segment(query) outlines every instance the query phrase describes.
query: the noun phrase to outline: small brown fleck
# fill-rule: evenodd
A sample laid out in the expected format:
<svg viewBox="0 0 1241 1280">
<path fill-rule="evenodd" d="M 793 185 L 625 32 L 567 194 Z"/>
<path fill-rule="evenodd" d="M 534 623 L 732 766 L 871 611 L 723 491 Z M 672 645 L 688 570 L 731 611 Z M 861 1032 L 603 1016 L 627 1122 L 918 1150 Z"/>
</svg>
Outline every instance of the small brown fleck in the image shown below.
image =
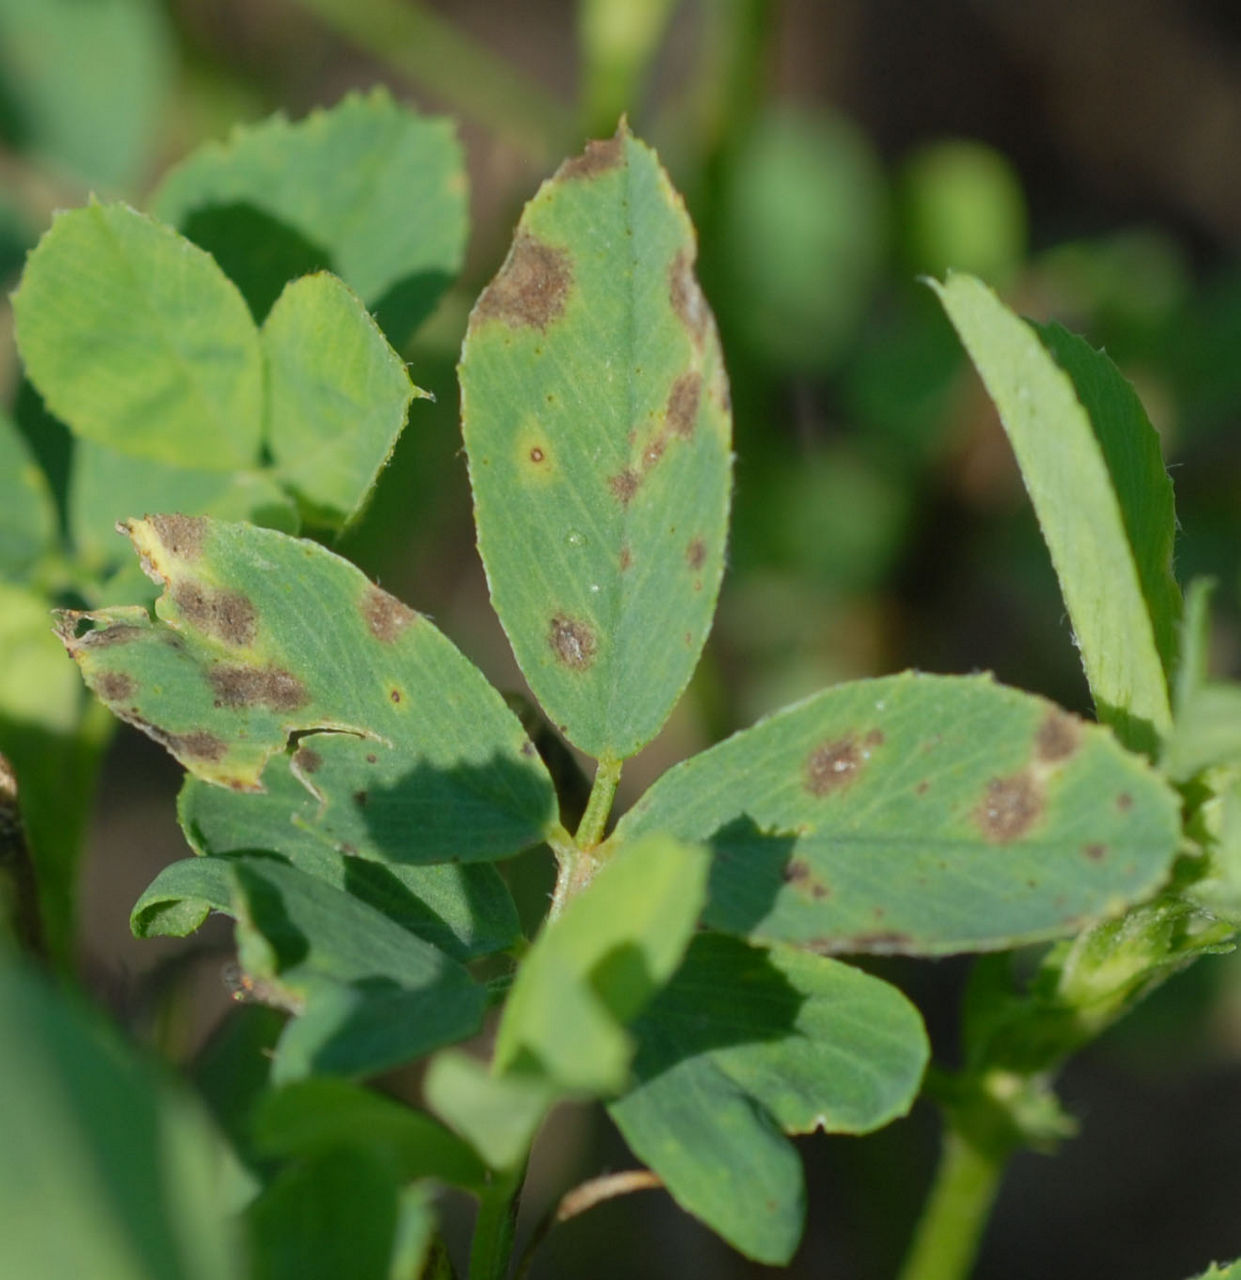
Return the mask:
<svg viewBox="0 0 1241 1280">
<path fill-rule="evenodd" d="M 618 167 L 623 159 L 623 135 L 619 132 L 610 139 L 588 141 L 584 153 L 563 162 L 556 176 L 562 179 L 591 179 Z"/>
<path fill-rule="evenodd" d="M 679 376 L 673 384 L 667 401 L 666 414 L 669 429 L 682 438 L 689 439 L 693 435 L 698 414 L 701 393 L 702 379 L 700 374 L 690 371 Z"/>
<path fill-rule="evenodd" d="M 1076 719 L 1058 709 L 1051 709 L 1040 725 L 1035 736 L 1035 749 L 1038 760 L 1048 763 L 1059 762 L 1071 756 L 1079 745 L 1080 729 Z"/>
<path fill-rule="evenodd" d="M 669 298 L 673 310 L 688 332 L 696 347 L 702 347 L 710 322 L 710 316 L 706 302 L 692 268 L 692 259 L 685 250 L 680 250 L 669 265 Z"/>
<path fill-rule="evenodd" d="M 551 619 L 548 636 L 548 643 L 561 663 L 575 670 L 584 670 L 592 664 L 596 655 L 597 643 L 593 630 L 585 624 L 558 613 Z"/>
<path fill-rule="evenodd" d="M 366 759 L 367 763 L 371 764 L 375 764 L 377 761 L 377 756 L 374 754 L 367 754 Z"/>
<path fill-rule="evenodd" d="M 531 461 L 536 464 L 542 463 L 545 459 L 545 454 L 542 448 L 535 446 L 529 450 L 529 457 Z"/>
<path fill-rule="evenodd" d="M 220 737 L 205 731 L 193 731 L 186 734 L 168 735 L 167 744 L 172 751 L 194 758 L 217 762 L 227 754 L 227 745 Z"/>
<path fill-rule="evenodd" d="M 183 560 L 192 560 L 200 554 L 206 527 L 205 519 L 200 516 L 189 516 L 178 514 L 163 514 L 150 517 L 150 523 L 165 548 L 174 556 Z"/>
<path fill-rule="evenodd" d="M 1091 860 L 1097 862 L 1102 860 L 1106 857 L 1107 849 L 1105 844 L 1098 842 L 1094 842 L 1085 845 L 1083 849 L 1085 856 Z"/>
<path fill-rule="evenodd" d="M 531 741 L 525 740 L 520 749 L 522 755 L 532 759 L 537 753 L 536 749 Z"/>
<path fill-rule="evenodd" d="M 365 807 L 368 801 L 368 793 L 364 790 L 360 790 L 353 793 L 353 799 L 356 805 L 360 807 Z"/>
<path fill-rule="evenodd" d="M 394 597 L 376 586 L 369 586 L 361 605 L 363 616 L 371 633 L 383 643 L 393 643 L 404 629 L 418 618 L 416 612 Z"/>
<path fill-rule="evenodd" d="M 1134 803 L 1131 794 L 1127 793 L 1120 793 L 1117 797 L 1116 803 L 1117 807 L 1120 812 L 1127 812 L 1132 809 Z"/>
<path fill-rule="evenodd" d="M 135 690 L 135 684 L 132 678 L 124 673 L 113 671 L 103 672 L 97 679 L 96 686 L 99 692 L 104 699 L 111 702 L 123 701 L 132 697 Z"/>
<path fill-rule="evenodd" d="M 686 561 L 691 570 L 696 572 L 702 568 L 706 559 L 706 548 L 702 537 L 696 537 L 689 542 L 686 551 Z"/>
<path fill-rule="evenodd" d="M 499 319 L 511 328 L 533 327 L 543 331 L 562 315 L 572 281 L 571 261 L 567 253 L 521 231 L 516 236 L 509 254 L 499 272 L 481 295 L 474 309 L 475 320 Z"/>
<path fill-rule="evenodd" d="M 632 561 L 631 553 L 628 546 L 622 546 L 619 555 L 619 568 L 622 573 L 626 571 L 630 568 Z"/>
<path fill-rule="evenodd" d="M 281 668 L 218 664 L 209 671 L 209 679 L 220 705 L 232 708 L 251 706 L 262 706 L 275 711 L 289 711 L 298 709 L 309 700 L 301 680 Z"/>
<path fill-rule="evenodd" d="M 866 735 L 864 741 L 864 745 L 871 747 L 877 747 L 882 745 L 885 741 L 885 735 L 883 730 L 877 728 L 869 731 Z"/>
<path fill-rule="evenodd" d="M 249 598 L 240 592 L 224 588 L 210 589 L 187 579 L 175 584 L 172 593 L 173 602 L 187 620 L 202 631 L 213 634 L 233 646 L 244 647 L 253 642 L 257 629 L 257 614 Z"/>
<path fill-rule="evenodd" d="M 319 753 L 309 747 L 300 746 L 294 754 L 292 761 L 293 765 L 303 773 L 312 774 L 321 767 L 322 759 Z"/>
<path fill-rule="evenodd" d="M 805 789 L 815 796 L 824 796 L 843 789 L 854 781 L 863 763 L 854 735 L 848 735 L 839 739 L 824 743 L 812 750 L 807 757 L 805 767 Z"/>
<path fill-rule="evenodd" d="M 390 692 L 390 700 L 395 704 L 399 704 L 402 700 L 402 696 L 399 690 L 394 687 Z"/>
<path fill-rule="evenodd" d="M 830 895 L 830 890 L 814 873 L 809 864 L 800 859 L 791 859 L 782 872 L 784 882 L 816 900 L 822 900 Z"/>
<path fill-rule="evenodd" d="M 608 478 L 609 486 L 615 498 L 624 506 L 628 506 L 635 495 L 641 483 L 641 479 L 637 472 L 629 467 Z"/>
<path fill-rule="evenodd" d="M 1008 843 L 1026 834 L 1043 812 L 1044 802 L 1035 782 L 1026 771 L 1004 778 L 992 778 L 987 786 L 987 793 L 975 812 L 975 818 L 985 838 L 996 843 Z"/>
<path fill-rule="evenodd" d="M 921 795 L 925 794 L 928 790 L 930 785 L 928 780 L 924 779 L 918 783 L 915 789 L 916 794 Z"/>
</svg>

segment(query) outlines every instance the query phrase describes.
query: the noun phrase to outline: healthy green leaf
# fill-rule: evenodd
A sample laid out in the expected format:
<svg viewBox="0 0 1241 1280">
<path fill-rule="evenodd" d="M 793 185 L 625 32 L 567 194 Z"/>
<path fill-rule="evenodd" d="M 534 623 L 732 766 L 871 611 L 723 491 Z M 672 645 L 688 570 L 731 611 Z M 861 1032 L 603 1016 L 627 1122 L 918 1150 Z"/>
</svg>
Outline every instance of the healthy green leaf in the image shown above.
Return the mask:
<svg viewBox="0 0 1241 1280">
<path fill-rule="evenodd" d="M 1015 317 L 979 280 L 956 274 L 943 285 L 933 285 L 997 407 L 1020 466 L 1056 570 L 1100 718 L 1113 727 L 1126 745 L 1152 753 L 1171 722 L 1167 681 L 1180 602 L 1170 565 L 1175 520 L 1170 485 L 1160 457 L 1158 440 L 1133 392 L 1105 357 L 1058 327 L 1039 329 Z"/>
<path fill-rule="evenodd" d="M 719 935 L 703 934 L 694 939 L 683 967 L 635 1024 L 637 1087 L 608 1108 L 634 1153 L 660 1175 L 675 1200 L 748 1256 L 769 1264 L 787 1264 L 800 1238 L 804 1215 L 804 1188 L 800 1160 L 783 1133 L 869 1131 L 905 1113 L 915 1098 L 929 1049 L 918 1012 L 891 986 L 839 962 L 782 948 L 764 952 Z"/>
<path fill-rule="evenodd" d="M 710 844 L 715 856 L 705 923 L 724 932 L 831 952 L 898 952 L 927 955 L 1005 948 L 1078 930 L 1147 896 L 1166 878 L 1178 844 L 1178 801 L 1144 761 L 1121 750 L 1107 730 L 1082 722 L 1039 698 L 997 685 L 990 678 L 905 675 L 838 686 L 778 713 L 668 772 L 619 823 L 613 838 L 620 843 L 654 830 Z"/>
<path fill-rule="evenodd" d="M 229 1280 L 239 1274 L 225 1211 L 227 1164 L 222 1144 L 197 1104 L 137 1059 L 109 1031 L 34 978 L 0 961 L 0 1198 L 4 1227 L 0 1235 L 0 1273 L 25 1280 L 56 1280 L 79 1275 L 98 1280 Z"/>
<path fill-rule="evenodd" d="M 162 106 L 173 74 L 173 47 L 163 9 L 151 0 L 93 0 L 85 5 L 73 0 L 0 0 L 0 80 L 3 84 L 8 132 L 24 148 L 89 186 L 111 188 L 126 187 L 141 177 L 163 116 Z"/>
<path fill-rule="evenodd" d="M 541 1076 L 511 1072 L 501 1075 L 493 1074 L 486 1065 L 458 1050 L 447 1050 L 436 1055 L 429 1064 L 423 1085 L 426 1103 L 475 1149 L 490 1168 L 500 1171 L 514 1170 L 526 1155 L 538 1127 L 555 1099 L 555 1089 Z"/>
<path fill-rule="evenodd" d="M 461 370 L 463 426 L 475 501 L 478 541 L 496 609 L 533 693 L 569 739 L 595 757 L 623 758 L 636 752 L 662 725 L 692 673 L 710 625 L 723 566 L 730 470 L 728 393 L 714 322 L 692 272 L 695 248 L 691 224 L 654 154 L 622 129 L 564 165 L 526 207 L 506 263 L 475 305 L 463 351 Z"/>
<path fill-rule="evenodd" d="M 0 575 L 12 581 L 25 578 L 43 554 L 53 546 L 58 532 L 56 511 L 46 477 L 39 467 L 19 431 L 7 415 L 0 411 Z"/>
<path fill-rule="evenodd" d="M 142 608 L 117 608 L 88 615 L 62 614 L 61 634 L 92 689 L 117 713 L 165 745 L 195 776 L 242 791 L 262 792 L 291 769 L 302 785 L 299 809 L 288 813 L 343 853 L 393 862 L 479 861 L 508 856 L 543 839 L 556 823 L 551 781 L 518 722 L 495 691 L 428 621 L 369 582 L 357 569 L 315 544 L 254 527 L 179 516 L 157 516 L 127 525 L 148 573 L 166 584 L 153 621 Z M 291 758 L 283 754 L 294 733 L 300 737 Z M 97 628 L 75 635 L 85 618 Z"/>
<path fill-rule="evenodd" d="M 346 1080 L 324 1077 L 296 1082 L 262 1098 L 253 1120 L 255 1147 L 259 1154 L 278 1159 L 301 1157 L 355 1144 L 385 1154 L 404 1182 L 428 1178 L 475 1192 L 486 1182 L 486 1169 L 468 1145 L 425 1114 Z"/>
<path fill-rule="evenodd" d="M 244 293 L 256 317 L 262 319 L 289 279 L 329 267 L 357 292 L 394 343 L 401 344 L 459 271 L 465 247 L 467 190 L 462 153 L 450 121 L 422 117 L 396 104 L 382 87 L 367 94 L 350 94 L 331 110 L 318 110 L 295 124 L 278 115 L 257 125 L 238 127 L 226 143 L 204 146 L 168 173 L 151 206 L 158 216 L 213 253 Z"/>
<path fill-rule="evenodd" d="M 208 255 L 158 222 L 121 204 L 95 204 L 58 214 L 30 257 L 13 301 L 18 346 L 28 374 L 50 410 L 79 435 L 130 454 L 185 467 L 224 470 L 247 467 L 258 462 L 262 417 L 262 364 L 258 335 L 241 295 Z"/>
<path fill-rule="evenodd" d="M 279 479 L 298 495 L 315 521 L 337 528 L 349 522 L 362 505 L 403 428 L 409 404 L 415 395 L 427 395 L 411 384 L 406 369 L 359 298 L 335 276 L 322 272 L 290 282 L 269 312 L 261 332 L 267 372 L 267 440 Z"/>
<path fill-rule="evenodd" d="M 633 1046 L 623 1029 L 669 978 L 683 956 L 705 899 L 708 858 L 705 850 L 656 834 L 622 848 L 600 869 L 587 889 L 570 900 L 561 915 L 544 929 L 523 962 L 506 1003 L 496 1039 L 493 1070 L 540 1071 L 562 1091 L 600 1095 L 618 1090 L 626 1081 Z"/>
</svg>

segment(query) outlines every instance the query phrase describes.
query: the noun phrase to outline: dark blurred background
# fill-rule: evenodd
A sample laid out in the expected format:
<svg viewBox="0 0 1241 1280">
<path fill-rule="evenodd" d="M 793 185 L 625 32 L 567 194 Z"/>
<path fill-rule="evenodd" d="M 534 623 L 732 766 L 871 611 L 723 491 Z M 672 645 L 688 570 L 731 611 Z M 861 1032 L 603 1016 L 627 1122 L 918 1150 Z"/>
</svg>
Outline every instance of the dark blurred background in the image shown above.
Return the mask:
<svg viewBox="0 0 1241 1280">
<path fill-rule="evenodd" d="M 999 424 L 919 275 L 960 267 L 981 274 L 1026 315 L 1058 319 L 1106 348 L 1137 387 L 1163 439 L 1181 516 L 1178 574 L 1219 579 L 1213 646 L 1217 674 L 1238 675 L 1241 568 L 1241 5 L 1231 0 L 560 0 L 418 4 L 375 0 L 0 0 L 0 276 L 8 289 L 54 207 L 80 203 L 92 191 L 141 204 L 167 167 L 202 141 L 280 109 L 294 117 L 379 81 L 419 108 L 456 117 L 470 162 L 473 229 L 465 276 L 403 353 L 437 404 L 420 403 L 366 517 L 339 548 L 439 624 L 504 689 L 522 684 L 490 606 L 475 554 L 453 370 L 470 303 L 501 261 L 520 207 L 563 156 L 613 128 L 620 111 L 660 152 L 700 229 L 702 282 L 717 312 L 733 384 L 737 455 L 733 537 L 717 625 L 696 681 L 662 736 L 626 770 L 624 803 L 674 761 L 825 683 L 912 667 L 952 673 L 983 669 L 1088 714 L 1088 694 L 1053 575 Z M 1178 1280 L 1241 1249 L 1241 965 L 1213 958 L 1176 980 L 1067 1071 L 1062 1091 L 1082 1130 L 1056 1157 L 1020 1157 L 1006 1181 L 976 1275 L 982 1280 L 1091 1276 Z M 229 1006 L 221 975 L 230 935 L 219 928 L 178 947 L 129 939 L 128 908 L 156 871 L 185 852 L 172 810 L 180 771 L 152 744 L 124 729 L 111 741 L 91 825 L 82 893 L 81 964 L 89 984 L 136 1036 L 188 1062 Z M 810 1195 L 808 1235 L 790 1275 L 869 1280 L 893 1275 L 931 1171 L 937 1132 L 928 1109 L 870 1139 L 803 1139 Z M 611 1204 L 552 1235 L 534 1277 L 733 1277 L 759 1274 L 655 1192 Z M 632 1161 L 600 1113 L 560 1113 L 541 1140 L 527 1197 L 530 1220 L 577 1180 Z M 957 1001 L 966 963 L 885 965 L 925 1011 L 941 1058 L 951 1063 Z M 23 402 L 7 311 L 0 312 L 0 397 L 30 436 L 39 415 Z M 519 891 L 536 906 L 546 876 L 537 859 L 514 873 Z M 102 36 L 91 10 L 124 11 Z"/>
</svg>

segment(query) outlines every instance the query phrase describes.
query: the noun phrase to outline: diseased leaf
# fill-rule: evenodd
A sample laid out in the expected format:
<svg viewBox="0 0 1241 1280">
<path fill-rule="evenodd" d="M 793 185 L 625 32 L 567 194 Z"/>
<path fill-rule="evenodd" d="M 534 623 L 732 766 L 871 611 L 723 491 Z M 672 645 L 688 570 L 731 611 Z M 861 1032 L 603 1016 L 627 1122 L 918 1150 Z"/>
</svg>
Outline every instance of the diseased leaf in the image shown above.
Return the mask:
<svg viewBox="0 0 1241 1280">
<path fill-rule="evenodd" d="M 141 609 L 116 608 L 87 615 L 62 613 L 61 634 L 91 687 L 115 712 L 161 742 L 197 777 L 242 791 L 260 792 L 290 769 L 302 784 L 301 810 L 287 814 L 342 852 L 394 862 L 478 861 L 508 856 L 543 839 L 556 822 L 551 781 L 516 719 L 478 671 L 425 619 L 369 582 L 358 570 L 316 544 L 257 528 L 179 516 L 156 516 L 127 526 L 149 574 L 166 584 L 153 620 Z M 283 755 L 293 733 L 301 735 L 291 758 Z M 87 619 L 96 629 L 74 634 Z M 254 812 L 270 814 L 262 799 Z"/>
<path fill-rule="evenodd" d="M 1056 570 L 1100 719 L 1112 726 L 1126 745 L 1152 754 L 1171 721 L 1167 680 L 1180 601 L 1170 567 L 1174 522 L 1171 487 L 1159 455 L 1158 440 L 1132 391 L 1104 356 L 1056 326 L 1040 330 L 1015 317 L 979 280 L 956 274 L 935 289 L 999 411 L 1020 466 Z"/>
<path fill-rule="evenodd" d="M 261 328 L 267 375 L 267 439 L 279 480 L 297 494 L 314 520 L 338 529 L 358 513 L 405 424 L 406 412 L 413 396 L 427 394 L 411 384 L 405 368 L 358 297 L 335 276 L 322 272 L 295 280 L 284 289 Z"/>
<path fill-rule="evenodd" d="M 635 1024 L 637 1087 L 608 1108 L 634 1153 L 658 1173 L 677 1202 L 748 1256 L 769 1264 L 787 1264 L 801 1236 L 805 1205 L 801 1162 L 784 1133 L 872 1131 L 907 1111 L 916 1095 L 929 1052 L 919 1014 L 894 987 L 839 962 L 782 948 L 764 952 L 719 935 L 699 934 L 679 971 Z"/>
<path fill-rule="evenodd" d="M 1178 799 L 1143 760 L 1122 750 L 1106 730 L 1079 720 L 1042 699 L 997 685 L 989 678 L 904 675 L 840 685 L 778 713 L 669 771 L 620 822 L 613 838 L 620 843 L 654 830 L 709 844 L 715 854 L 705 923 L 724 932 L 828 952 L 895 952 L 929 955 L 1004 948 L 1073 932 L 1148 896 L 1166 878 L 1178 845 Z"/>
<path fill-rule="evenodd" d="M 0 960 L 0 1201 L 4 1206 L 0 1248 L 0 1274 L 24 1280 L 57 1280 L 69 1276 L 90 1276 L 94 1280 L 233 1280 L 240 1266 L 226 1215 L 229 1165 L 224 1146 L 197 1102 L 136 1057 L 112 1032 L 33 977 Z"/>
<path fill-rule="evenodd" d="M 514 1067 L 524 1072 L 541 1071 L 560 1091 L 600 1095 L 618 1090 L 626 1082 L 633 1045 L 623 1029 L 668 979 L 684 954 L 705 898 L 708 859 L 705 850 L 655 834 L 622 848 L 599 870 L 588 888 L 570 900 L 561 915 L 546 926 L 520 967 L 497 1032 L 493 1069 L 501 1073 Z"/>
<path fill-rule="evenodd" d="M 385 88 L 349 95 L 330 110 L 317 110 L 298 123 L 277 115 L 257 125 L 239 126 L 225 143 L 205 145 L 169 172 L 151 204 L 157 215 L 214 254 L 245 295 L 258 320 L 265 316 L 287 281 L 315 270 L 332 269 L 359 295 L 394 343 L 401 344 L 460 270 L 466 238 L 467 191 L 462 152 L 449 120 L 422 117 L 395 103 Z"/>
<path fill-rule="evenodd" d="M 655 735 L 686 686 L 709 630 L 723 566 L 729 490 L 730 424 L 727 387 L 714 322 L 693 273 L 694 237 L 683 207 L 652 152 L 622 129 L 563 166 L 526 207 L 505 264 L 474 307 L 463 351 L 461 373 L 463 426 L 474 494 L 479 546 L 495 606 L 524 674 L 548 714 L 574 744 L 596 757 L 627 758 Z"/>
<path fill-rule="evenodd" d="M 0 574 L 11 581 L 26 578 L 39 559 L 54 543 L 58 534 L 56 511 L 48 483 L 21 434 L 7 415 L 0 411 Z"/>
<path fill-rule="evenodd" d="M 257 464 L 262 422 L 262 371 L 258 335 L 241 295 L 208 255 L 158 222 L 121 204 L 94 204 L 59 214 L 30 256 L 13 301 L 18 345 L 28 375 L 51 411 L 80 436 L 135 455 L 184 467 L 225 470 Z"/>
</svg>

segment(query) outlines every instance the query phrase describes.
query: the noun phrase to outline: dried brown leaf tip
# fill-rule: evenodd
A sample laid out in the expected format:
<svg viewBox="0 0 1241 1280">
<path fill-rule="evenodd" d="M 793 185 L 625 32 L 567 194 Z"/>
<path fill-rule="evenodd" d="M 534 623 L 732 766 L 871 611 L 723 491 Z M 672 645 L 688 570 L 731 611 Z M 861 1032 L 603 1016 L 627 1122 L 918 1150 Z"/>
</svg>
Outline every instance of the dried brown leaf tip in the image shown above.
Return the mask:
<svg viewBox="0 0 1241 1280">
<path fill-rule="evenodd" d="M 865 763 L 866 758 L 853 733 L 825 742 L 812 750 L 806 758 L 804 770 L 804 787 L 811 794 L 818 797 L 825 796 L 844 789 L 854 781 Z"/>
<path fill-rule="evenodd" d="M 574 670 L 585 670 L 592 664 L 596 656 L 597 644 L 593 630 L 584 623 L 558 613 L 551 619 L 548 635 L 548 642 L 557 659 L 564 665 Z"/>
<path fill-rule="evenodd" d="M 193 560 L 200 554 L 206 529 L 206 520 L 202 517 L 177 514 L 163 514 L 150 517 L 149 523 L 166 550 L 173 556 L 183 560 Z"/>
<path fill-rule="evenodd" d="M 418 616 L 416 612 L 388 593 L 377 587 L 372 586 L 367 591 L 361 603 L 361 610 L 369 631 L 383 643 L 392 643 Z"/>
<path fill-rule="evenodd" d="M 591 179 L 615 169 L 620 166 L 624 157 L 624 133 L 620 130 L 610 139 L 589 141 L 582 155 L 567 160 L 561 165 L 557 177 L 565 179 Z"/>
<path fill-rule="evenodd" d="M 241 592 L 224 588 L 213 589 L 190 580 L 176 582 L 172 592 L 173 603 L 186 620 L 202 631 L 215 636 L 233 646 L 244 647 L 253 643 L 257 630 L 257 614 L 251 601 Z"/>
<path fill-rule="evenodd" d="M 543 331 L 561 316 L 572 281 L 571 261 L 566 252 L 545 243 L 525 232 L 519 232 L 501 269 L 480 297 L 476 305 L 474 315 L 478 320 L 499 319 L 512 328 L 532 327 Z"/>
<path fill-rule="evenodd" d="M 1044 812 L 1045 804 L 1040 788 L 1028 770 L 1005 778 L 993 778 L 988 782 L 986 794 L 975 812 L 975 820 L 984 837 L 992 843 L 1009 843 L 1027 834 Z"/>
</svg>

